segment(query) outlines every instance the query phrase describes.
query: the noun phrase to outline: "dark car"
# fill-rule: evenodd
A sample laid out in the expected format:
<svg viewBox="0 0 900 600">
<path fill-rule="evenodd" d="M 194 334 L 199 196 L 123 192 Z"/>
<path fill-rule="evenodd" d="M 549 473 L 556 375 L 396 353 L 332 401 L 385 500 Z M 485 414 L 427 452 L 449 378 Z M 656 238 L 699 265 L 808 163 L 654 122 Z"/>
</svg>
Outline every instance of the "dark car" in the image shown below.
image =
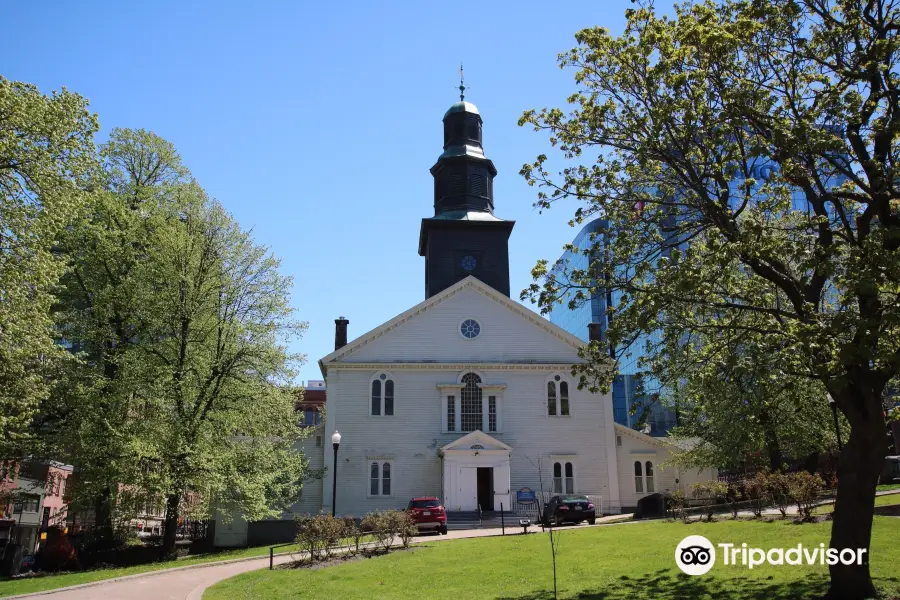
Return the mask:
<svg viewBox="0 0 900 600">
<path fill-rule="evenodd" d="M 441 534 L 447 535 L 447 518 L 445 510 L 437 497 L 419 497 L 411 499 L 407 507 L 407 511 L 415 522 L 418 529 L 421 530 L 429 529 L 438 531 Z"/>
<path fill-rule="evenodd" d="M 561 525 L 565 523 L 573 523 L 578 524 L 584 521 L 594 525 L 596 518 L 596 512 L 594 504 L 586 496 L 578 495 L 558 495 L 552 497 L 549 502 L 545 504 L 542 516 L 542 521 L 545 526 L 556 525 Z"/>
</svg>

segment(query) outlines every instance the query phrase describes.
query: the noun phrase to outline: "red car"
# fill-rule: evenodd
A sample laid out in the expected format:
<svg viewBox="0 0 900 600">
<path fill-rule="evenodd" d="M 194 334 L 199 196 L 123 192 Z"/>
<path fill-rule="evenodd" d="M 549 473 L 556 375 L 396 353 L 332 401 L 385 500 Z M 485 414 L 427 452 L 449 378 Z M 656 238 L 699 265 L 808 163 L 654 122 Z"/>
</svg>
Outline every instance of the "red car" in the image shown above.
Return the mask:
<svg viewBox="0 0 900 600">
<path fill-rule="evenodd" d="M 447 535 L 447 519 L 446 512 L 439 499 L 435 497 L 417 497 L 411 499 L 406 509 L 415 522 L 419 530 L 435 530 L 444 535 Z"/>
</svg>

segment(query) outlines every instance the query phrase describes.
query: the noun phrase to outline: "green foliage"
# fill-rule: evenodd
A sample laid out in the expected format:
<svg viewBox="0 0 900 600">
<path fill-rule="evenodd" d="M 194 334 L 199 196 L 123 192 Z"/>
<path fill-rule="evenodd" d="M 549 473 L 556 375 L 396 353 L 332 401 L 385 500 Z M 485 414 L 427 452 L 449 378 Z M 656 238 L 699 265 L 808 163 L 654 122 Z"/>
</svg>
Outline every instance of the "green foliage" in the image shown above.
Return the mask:
<svg viewBox="0 0 900 600">
<path fill-rule="evenodd" d="M 101 150 L 103 169 L 96 183 L 90 210 L 63 234 L 60 246 L 72 265 L 60 289 L 57 322 L 80 359 L 62 381 L 47 413 L 58 415 L 58 426 L 52 429 L 57 447 L 64 449 L 78 469 L 77 501 L 84 506 L 104 505 L 122 521 L 147 501 L 168 505 L 167 549 L 174 548 L 174 527 L 188 495 L 190 517 L 208 515 L 211 501 L 223 512 L 235 511 L 251 520 L 275 516 L 296 498 L 308 463 L 296 445 L 305 433 L 296 423 L 291 379 L 300 357 L 286 350 L 289 340 L 303 331 L 305 324 L 294 321 L 289 303 L 291 280 L 279 273 L 279 261 L 247 232 L 191 178 L 172 144 L 145 130 L 116 130 Z"/>
<path fill-rule="evenodd" d="M 681 490 L 676 490 L 671 493 L 670 500 L 670 508 L 672 512 L 672 519 L 684 519 L 686 515 L 685 510 L 688 505 L 688 501 L 683 491 Z"/>
<path fill-rule="evenodd" d="M 301 548 L 309 554 L 309 559 L 313 562 L 329 558 L 337 547 L 340 540 L 344 537 L 347 528 L 342 519 L 321 512 L 314 517 L 304 517 L 297 520 L 297 533 L 296 541 Z"/>
<path fill-rule="evenodd" d="M 792 476 L 786 474 L 782 472 L 777 471 L 766 474 L 767 498 L 780 512 L 783 518 L 787 516 L 787 510 L 792 501 L 791 486 Z"/>
<path fill-rule="evenodd" d="M 708 522 L 712 522 L 712 517 L 715 511 L 715 507 L 719 500 L 725 498 L 728 492 L 728 486 L 724 482 L 712 481 L 695 483 L 691 487 L 693 497 L 701 502 Z"/>
<path fill-rule="evenodd" d="M 96 169 L 93 136 L 98 127 L 95 115 L 89 113 L 86 99 L 64 89 L 49 96 L 42 95 L 35 86 L 0 78 L 0 457 L 35 453 L 29 427 L 41 404 L 49 395 L 52 380 L 66 355 L 55 345 L 50 314 L 53 289 L 66 266 L 53 252 L 56 238 L 82 210 L 87 199 L 84 189 L 87 178 Z"/>
<path fill-rule="evenodd" d="M 588 251 L 592 267 L 551 276 L 547 260 L 534 268 L 535 282 L 522 295 L 534 299 L 545 312 L 569 298 L 576 303 L 608 289 L 622 293 L 604 343 L 594 342 L 582 352 L 587 364 L 576 367 L 584 387 L 608 390 L 617 366 L 609 361 L 610 344 L 620 361 L 640 334 L 661 332 L 650 344 L 646 370 L 661 369 L 663 385 L 676 378 L 727 376 L 729 386 L 742 378 L 741 364 L 719 364 L 721 357 L 771 355 L 779 382 L 813 380 L 833 397 L 851 428 L 841 459 L 833 547 L 865 547 L 872 520 L 872 504 L 857 491 L 873 492 L 886 448 L 880 400 L 886 384 L 900 374 L 900 99 L 895 92 L 900 81 L 900 6 L 892 2 L 863 3 L 846 0 L 710 0 L 678 4 L 673 17 L 658 15 L 649 1 L 627 10 L 625 31 L 619 37 L 598 26 L 576 33 L 577 47 L 560 55 L 560 66 L 573 68 L 577 89 L 568 99 L 571 111 L 554 108 L 526 112 L 520 121 L 546 133 L 567 164 L 555 174 L 546 154 L 521 169 L 528 183 L 540 187 L 536 205 L 544 210 L 568 199 L 578 202 L 572 223 L 600 214 L 610 223 Z M 787 430 L 812 422 L 815 432 L 801 436 L 805 442 L 822 438 L 823 397 L 775 398 L 778 413 L 798 409 Z M 835 598 L 874 594 L 867 567 L 838 567 L 832 570 Z M 771 403 L 766 394 L 752 393 L 707 400 L 709 422 L 720 422 L 729 397 L 737 414 L 744 401 Z M 700 398 L 722 386 L 700 386 L 689 398 Z M 678 345 L 686 350 L 667 360 L 664 351 Z M 679 360 L 680 371 L 665 366 Z"/>
<path fill-rule="evenodd" d="M 799 513 L 803 519 L 807 519 L 811 518 L 813 511 L 825 489 L 825 483 L 821 477 L 817 474 L 802 471 L 790 474 L 787 482 L 790 496 L 797 504 Z"/>
</svg>

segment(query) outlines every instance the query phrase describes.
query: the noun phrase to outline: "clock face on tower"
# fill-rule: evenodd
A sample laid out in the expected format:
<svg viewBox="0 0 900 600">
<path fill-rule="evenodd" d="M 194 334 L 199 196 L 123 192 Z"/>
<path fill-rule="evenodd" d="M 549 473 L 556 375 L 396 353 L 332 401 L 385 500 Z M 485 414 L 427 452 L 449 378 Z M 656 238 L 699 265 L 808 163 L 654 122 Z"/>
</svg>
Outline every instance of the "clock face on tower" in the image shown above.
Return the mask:
<svg viewBox="0 0 900 600">
<path fill-rule="evenodd" d="M 466 255 L 461 258 L 460 262 L 460 266 L 464 271 L 468 272 L 472 272 L 477 266 L 477 262 L 474 256 L 470 255 Z"/>
</svg>

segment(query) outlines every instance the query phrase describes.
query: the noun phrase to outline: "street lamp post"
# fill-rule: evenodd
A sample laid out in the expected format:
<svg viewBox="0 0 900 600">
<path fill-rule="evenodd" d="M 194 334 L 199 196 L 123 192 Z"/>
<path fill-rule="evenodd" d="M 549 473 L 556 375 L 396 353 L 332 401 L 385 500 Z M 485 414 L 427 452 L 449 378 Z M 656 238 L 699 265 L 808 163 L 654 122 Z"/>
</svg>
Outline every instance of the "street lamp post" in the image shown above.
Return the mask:
<svg viewBox="0 0 900 600">
<path fill-rule="evenodd" d="M 829 393 L 828 398 L 829 402 L 833 415 L 836 434 L 839 451 L 842 451 L 842 445 L 841 438 L 838 415 L 838 410 L 836 402 L 833 397 Z"/>
<path fill-rule="evenodd" d="M 334 518 L 336 511 L 336 486 L 337 464 L 337 460 L 338 450 L 342 436 L 336 429 L 332 436 L 332 441 L 334 452 L 333 486 L 332 497 L 332 515 Z"/>
</svg>

